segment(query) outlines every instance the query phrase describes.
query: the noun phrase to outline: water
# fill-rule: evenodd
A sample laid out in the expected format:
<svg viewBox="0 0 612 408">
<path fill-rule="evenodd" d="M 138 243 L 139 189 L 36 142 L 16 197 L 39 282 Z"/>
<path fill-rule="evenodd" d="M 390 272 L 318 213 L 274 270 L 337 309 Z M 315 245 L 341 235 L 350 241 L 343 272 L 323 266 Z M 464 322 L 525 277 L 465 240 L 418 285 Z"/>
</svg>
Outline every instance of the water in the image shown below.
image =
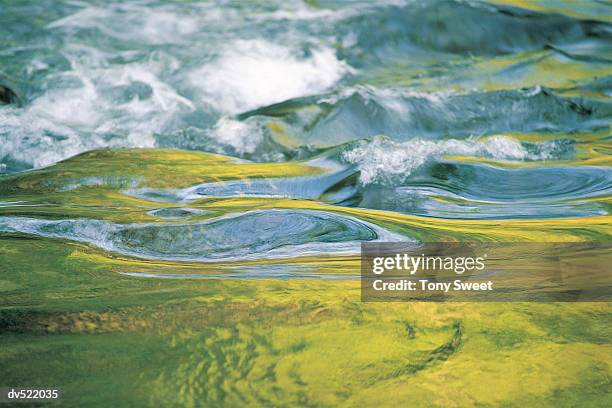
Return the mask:
<svg viewBox="0 0 612 408">
<path fill-rule="evenodd" d="M 411 406 L 610 406 L 610 269 L 607 260 L 612 259 L 612 2 L 601 0 L 0 0 L 0 382 L 16 387 L 32 385 L 60 386 L 63 405 L 76 407 Z M 492 301 L 474 302 L 458 293 L 404 302 L 369 302 L 367 290 L 361 295 L 360 245 L 386 241 L 397 242 L 419 255 L 461 255 L 487 258 L 483 273 L 457 275 L 465 283 L 493 281 Z M 440 283 L 454 281 L 424 271 L 413 276 Z"/>
<path fill-rule="evenodd" d="M 100 248 L 124 254 L 151 259 L 202 261 L 206 262 L 222 260 L 229 261 L 249 259 L 294 257 L 298 256 L 355 253 L 359 247 L 359 241 L 407 241 L 405 237 L 389 232 L 371 224 L 348 217 L 314 211 L 267 210 L 220 217 L 197 223 L 183 224 L 142 224 L 120 225 L 94 220 L 79 219 L 75 220 L 47 221 L 28 218 L 0 217 L 0 232 L 24 232 L 47 237 L 68 239 L 90 243 Z"/>
<path fill-rule="evenodd" d="M 612 7 L 604 2 L 524 1 L 501 5 L 494 1 L 260 1 L 256 2 L 128 1 L 1 1 L 0 6 L 0 84 L 16 92 L 11 104 L 0 105 L 0 172 L 7 174 L 2 190 L 9 198 L 16 189 L 11 174 L 52 165 L 80 153 L 99 148 L 175 148 L 229 155 L 238 163 L 297 163 L 320 168 L 320 174 L 283 177 L 254 174 L 186 185 L 150 186 L 128 171 L 104 167 L 104 159 L 89 158 L 88 166 L 103 170 L 83 177 L 45 179 L 40 185 L 79 195 L 94 188 L 115 188 L 121 195 L 153 203 L 147 210 L 153 224 L 127 227 L 70 209 L 52 216 L 41 209 L 36 215 L 66 220 L 57 224 L 43 224 L 29 213 L 21 221 L 16 217 L 19 197 L 3 200 L 3 229 L 92 243 L 103 249 L 139 257 L 181 260 L 229 260 L 265 257 L 261 254 L 342 254 L 362 241 L 392 237 L 415 240 L 410 231 L 390 232 L 382 219 L 337 213 L 360 208 L 441 220 L 538 220 L 609 216 L 612 185 L 610 134 L 612 79 Z M 201 218 L 228 215 L 223 209 L 191 208 L 194 201 L 242 199 L 231 228 Z M 274 208 L 279 199 L 310 200 L 328 207 L 249 211 L 255 198 Z M 113 206 L 99 197 L 86 205 Z M 262 237 L 248 225 L 264 226 Z M 466 231 L 461 239 L 476 238 Z M 155 207 L 161 201 L 174 207 Z M 145 154 L 143 162 L 154 164 Z"/>
</svg>

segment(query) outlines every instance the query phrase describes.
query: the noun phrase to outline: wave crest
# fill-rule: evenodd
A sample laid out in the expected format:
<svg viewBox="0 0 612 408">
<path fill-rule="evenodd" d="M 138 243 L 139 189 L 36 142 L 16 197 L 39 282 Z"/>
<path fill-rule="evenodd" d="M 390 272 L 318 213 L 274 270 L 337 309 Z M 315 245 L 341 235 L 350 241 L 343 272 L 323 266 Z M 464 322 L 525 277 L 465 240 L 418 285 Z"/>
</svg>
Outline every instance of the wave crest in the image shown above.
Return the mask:
<svg viewBox="0 0 612 408">
<path fill-rule="evenodd" d="M 448 155 L 458 155 L 483 157 L 495 160 L 511 160 L 515 161 L 538 160 L 548 160 L 553 159 L 557 142 L 542 144 L 535 150 L 530 151 L 519 141 L 505 136 L 494 136 L 480 140 L 461 140 L 453 139 L 438 141 L 416 139 L 405 142 L 396 142 L 385 137 L 377 137 L 367 142 L 362 141 L 342 154 L 342 159 L 346 162 L 357 166 L 360 171 L 360 179 L 363 184 L 369 184 L 375 182 L 386 182 L 393 178 L 403 178 L 409 176 L 416 170 L 435 159 Z"/>
</svg>

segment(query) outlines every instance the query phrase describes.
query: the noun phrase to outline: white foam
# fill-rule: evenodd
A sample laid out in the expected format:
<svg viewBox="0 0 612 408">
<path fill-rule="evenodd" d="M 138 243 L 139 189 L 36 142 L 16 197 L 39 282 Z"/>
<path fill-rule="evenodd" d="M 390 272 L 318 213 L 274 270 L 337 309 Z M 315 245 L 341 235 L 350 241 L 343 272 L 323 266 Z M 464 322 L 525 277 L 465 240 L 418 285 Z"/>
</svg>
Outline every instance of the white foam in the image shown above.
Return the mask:
<svg viewBox="0 0 612 408">
<path fill-rule="evenodd" d="M 321 46 L 312 50 L 309 55 L 303 55 L 294 49 L 259 39 L 235 41 L 227 46 L 215 60 L 190 74 L 190 82 L 200 90 L 202 101 L 224 113 L 233 114 L 297 97 L 316 94 L 327 91 L 345 75 L 353 70 L 345 62 L 339 61 L 332 48 Z"/>
<path fill-rule="evenodd" d="M 241 154 L 254 152 L 263 139 L 263 131 L 259 125 L 242 122 L 223 117 L 217 123 L 210 133 L 213 138 L 222 143 L 234 147 L 237 152 Z"/>
<path fill-rule="evenodd" d="M 533 155 L 528 152 L 518 140 L 503 136 L 495 136 L 480 140 L 458 140 L 454 139 L 438 141 L 416 139 L 401 143 L 393 141 L 383 137 L 378 137 L 369 142 L 362 143 L 354 148 L 343 153 L 343 159 L 349 163 L 357 165 L 361 174 L 360 178 L 362 183 L 366 184 L 378 181 L 383 181 L 390 177 L 397 176 L 407 177 L 416 170 L 433 159 L 448 155 L 459 155 L 485 157 L 497 160 L 512 160 L 516 161 L 540 159 L 546 158 L 546 152 Z"/>
<path fill-rule="evenodd" d="M 82 45 L 68 45 L 64 53 L 71 65 L 70 70 L 49 77 L 48 82 L 54 85 L 23 109 L 4 108 L 0 111 L 0 159 L 7 156 L 40 168 L 84 151 L 101 147 L 154 147 L 156 143 L 154 135 L 170 128 L 177 115 L 194 110 L 192 102 L 178 93 L 172 86 L 160 78 L 163 71 L 175 61 L 169 57 L 152 61 L 131 63 L 123 65 L 109 65 L 107 61 L 111 57 L 96 49 Z M 140 99 L 135 96 L 127 100 L 118 100 L 111 90 L 140 83 L 150 88 L 150 96 Z"/>
</svg>

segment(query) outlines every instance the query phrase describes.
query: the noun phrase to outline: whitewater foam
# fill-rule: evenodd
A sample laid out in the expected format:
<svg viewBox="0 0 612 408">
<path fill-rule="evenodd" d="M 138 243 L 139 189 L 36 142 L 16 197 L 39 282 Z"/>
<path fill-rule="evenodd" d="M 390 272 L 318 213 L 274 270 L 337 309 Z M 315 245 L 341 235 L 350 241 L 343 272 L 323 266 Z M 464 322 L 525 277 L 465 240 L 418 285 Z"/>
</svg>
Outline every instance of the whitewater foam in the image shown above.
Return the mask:
<svg viewBox="0 0 612 408">
<path fill-rule="evenodd" d="M 109 56 L 94 48 L 80 45 L 66 46 L 66 58 L 70 61 L 71 70 L 52 75 L 48 80 L 53 86 L 23 109 L 7 108 L 0 109 L 0 160 L 10 159 L 38 167 L 48 165 L 84 151 L 101 147 L 154 147 L 156 143 L 154 137 L 155 133 L 166 131 L 180 113 L 193 111 L 195 107 L 191 101 L 181 95 L 168 83 L 161 79 L 161 73 L 174 62 L 170 57 L 144 63 L 132 63 L 124 65 L 108 65 Z"/>
<path fill-rule="evenodd" d="M 368 184 L 374 182 L 384 182 L 393 177 L 406 177 L 430 161 L 448 155 L 458 155 L 484 157 L 496 160 L 522 161 L 527 160 L 546 160 L 552 158 L 553 147 L 540 146 L 537 152 L 530 152 L 520 141 L 504 136 L 494 136 L 479 140 L 459 140 L 453 139 L 438 141 L 416 139 L 405 142 L 396 142 L 384 137 L 376 137 L 369 141 L 362 141 L 342 154 L 342 159 L 346 162 L 357 166 L 360 171 L 360 179 L 363 184 Z"/>
<path fill-rule="evenodd" d="M 321 93 L 328 90 L 347 74 L 353 71 L 345 62 L 339 60 L 332 48 L 324 46 L 315 47 L 308 53 L 300 52 L 293 48 L 260 39 L 238 40 L 228 45 L 214 61 L 190 73 L 190 81 L 194 87 L 200 89 L 201 101 L 228 114 L 234 114 L 293 98 Z"/>
<path fill-rule="evenodd" d="M 223 116 L 212 129 L 209 133 L 211 137 L 224 144 L 233 147 L 239 154 L 253 153 L 262 141 L 264 137 L 263 131 L 260 125 L 237 121 Z"/>
<path fill-rule="evenodd" d="M 0 172 L 11 172 L 48 165 L 76 154 L 101 147 L 167 147 L 203 150 L 261 161 L 286 160 L 297 157 L 277 146 L 291 140 L 291 149 L 325 148 L 381 133 L 402 141 L 414 137 L 442 139 L 496 134 L 546 132 L 572 133 L 596 131 L 607 126 L 611 107 L 604 101 L 589 99 L 590 90 L 583 99 L 534 85 L 539 81 L 537 57 L 512 56 L 521 67 L 520 75 L 507 71 L 507 64 L 454 57 L 458 51 L 493 53 L 542 47 L 541 40 L 557 48 L 563 39 L 563 50 L 580 48 L 580 62 L 567 61 L 567 81 L 578 85 L 592 72 L 593 77 L 602 73 L 600 65 L 588 59 L 605 49 L 601 25 L 542 15 L 533 17 L 544 24 L 540 30 L 523 16 L 495 15 L 490 18 L 508 29 L 525 26 L 534 37 L 514 39 L 507 31 L 484 39 L 481 26 L 473 36 L 471 22 L 490 14 L 462 1 L 430 5 L 408 0 L 337 2 L 285 2 L 278 0 L 239 4 L 230 2 L 136 1 L 83 2 L 55 1 L 53 7 L 39 2 L 8 2 L 5 8 L 8 23 L 1 30 L 11 39 L 1 51 L 1 77 L 14 82 L 20 98 L 20 107 L 4 105 L 0 108 Z M 489 87 L 490 77 L 512 79 L 502 91 Z M 436 27 L 441 11 L 448 18 L 446 27 Z M 607 90 L 596 83 L 597 95 L 604 95 Z M 258 108 L 255 115 L 233 115 Z M 444 38 L 429 37 L 429 32 L 440 32 Z M 483 75 L 470 74 L 466 80 L 460 79 L 470 70 Z M 558 33 L 545 28 L 560 25 Z M 19 35 L 21 28 L 29 30 L 27 35 Z M 573 73 L 580 68 L 580 82 Z M 286 101 L 282 106 L 265 106 Z"/>
</svg>

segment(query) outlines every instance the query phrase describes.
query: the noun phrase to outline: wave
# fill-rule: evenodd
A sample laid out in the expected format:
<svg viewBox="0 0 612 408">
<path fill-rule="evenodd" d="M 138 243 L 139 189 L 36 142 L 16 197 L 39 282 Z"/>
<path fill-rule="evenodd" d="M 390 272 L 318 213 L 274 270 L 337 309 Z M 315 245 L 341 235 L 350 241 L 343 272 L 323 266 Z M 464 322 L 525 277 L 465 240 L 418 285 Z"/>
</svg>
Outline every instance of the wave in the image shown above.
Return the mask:
<svg viewBox="0 0 612 408">
<path fill-rule="evenodd" d="M 363 184 L 375 182 L 381 183 L 400 180 L 410 176 L 414 171 L 433 161 L 447 155 L 482 157 L 498 161 L 527 161 L 559 159 L 562 153 L 567 154 L 568 150 L 573 148 L 573 143 L 563 140 L 554 140 L 533 145 L 525 144 L 515 139 L 501 136 L 495 136 L 480 140 L 458 140 L 454 139 L 437 141 L 415 139 L 404 142 L 396 142 L 384 137 L 377 137 L 370 141 L 362 141 L 344 151 L 341 157 L 346 162 L 357 166 L 360 173 L 360 179 Z"/>
<path fill-rule="evenodd" d="M 352 196 L 343 200 L 342 204 L 419 215 L 449 218 L 497 219 L 568 217 L 603 215 L 609 214 L 607 207 L 591 199 L 612 194 L 612 170 L 607 167 L 541 165 L 515 168 L 476 163 L 471 164 L 446 160 L 444 156 L 460 156 L 481 157 L 497 162 L 547 162 L 552 164 L 555 160 L 572 158 L 575 153 L 574 141 L 566 139 L 553 139 L 535 144 L 522 142 L 506 137 L 491 137 L 478 141 L 450 140 L 436 141 L 416 140 L 400 143 L 384 138 L 376 138 L 371 141 L 358 143 L 344 151 L 341 157 L 346 162 L 355 165 L 359 173 L 359 184 L 353 181 L 354 191 Z M 348 186 L 342 185 L 342 191 L 348 191 Z"/>
<path fill-rule="evenodd" d="M 131 189 L 124 191 L 129 195 L 154 201 L 187 202 L 204 198 L 233 197 L 283 198 L 316 200 L 337 205 L 360 207 L 434 217 L 454 218 L 495 219 L 568 217 L 608 215 L 608 208 L 596 199 L 612 194 L 612 172 L 608 167 L 585 166 L 568 167 L 554 161 L 575 159 L 575 141 L 570 139 L 553 139 L 543 142 L 523 142 L 507 136 L 496 136 L 479 139 L 457 140 L 413 140 L 398 143 L 386 137 L 376 137 L 329 149 L 306 163 L 323 169 L 323 174 L 286 178 L 267 178 L 206 183 L 179 190 Z M 479 163 L 466 163 L 461 161 L 462 156 L 483 158 L 503 166 Z M 513 168 L 504 166 L 530 162 L 529 166 Z M 459 156 L 455 160 L 448 156 Z"/>
<path fill-rule="evenodd" d="M 261 123 L 274 123 L 275 127 L 281 128 L 287 136 L 301 143 L 324 147 L 381 134 L 400 141 L 421 137 L 433 139 L 448 137 L 461 138 L 513 132 L 520 133 L 540 132 L 569 133 L 591 131 L 607 127 L 612 110 L 612 105 L 606 102 L 581 98 L 559 96 L 552 90 L 540 87 L 518 90 L 460 93 L 447 92 L 425 93 L 393 89 L 382 89 L 369 86 L 359 86 L 318 98 L 307 98 L 289 101 L 240 115 L 238 119 Z"/>
</svg>

